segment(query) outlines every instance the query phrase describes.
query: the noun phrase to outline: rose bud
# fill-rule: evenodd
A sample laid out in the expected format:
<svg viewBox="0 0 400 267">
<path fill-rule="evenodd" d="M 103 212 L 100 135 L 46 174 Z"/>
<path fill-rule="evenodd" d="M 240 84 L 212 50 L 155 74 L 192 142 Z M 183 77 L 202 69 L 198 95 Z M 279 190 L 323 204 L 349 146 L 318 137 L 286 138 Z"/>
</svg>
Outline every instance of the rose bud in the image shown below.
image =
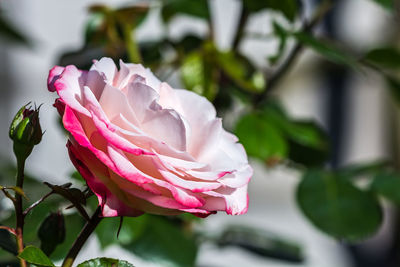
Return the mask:
<svg viewBox="0 0 400 267">
<path fill-rule="evenodd" d="M 43 134 L 41 128 L 39 121 L 39 108 L 31 109 L 27 104 L 22 107 L 17 113 L 14 118 L 10 126 L 9 133 L 10 138 L 14 141 L 13 149 L 17 157 L 21 159 L 26 159 L 31 152 L 34 146 L 40 143 Z"/>
<path fill-rule="evenodd" d="M 216 117 L 215 108 L 207 99 L 190 91 L 173 88 L 166 83 L 158 80 L 151 71 L 138 64 L 126 64 L 120 60 L 120 70 L 109 57 L 94 62 L 89 71 L 79 70 L 75 66 L 55 67 L 49 72 L 48 83 L 48 91 L 56 91 L 59 97 L 55 105 L 63 119 L 64 128 L 69 132 L 68 150 L 71 160 L 97 198 L 102 209 L 102 215 L 106 217 L 121 216 L 137 216 L 144 213 L 167 215 L 175 215 L 187 212 L 203 218 L 220 210 L 232 215 L 246 214 L 248 206 L 247 188 L 252 174 L 252 169 L 248 163 L 246 152 L 235 136 L 223 129 L 221 119 Z"/>
</svg>

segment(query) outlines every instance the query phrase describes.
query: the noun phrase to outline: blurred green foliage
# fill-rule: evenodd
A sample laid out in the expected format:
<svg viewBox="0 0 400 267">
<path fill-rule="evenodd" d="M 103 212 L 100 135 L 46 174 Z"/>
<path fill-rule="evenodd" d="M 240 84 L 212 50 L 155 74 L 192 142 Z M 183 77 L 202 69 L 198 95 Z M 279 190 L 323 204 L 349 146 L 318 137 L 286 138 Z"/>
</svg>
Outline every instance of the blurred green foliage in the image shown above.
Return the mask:
<svg viewBox="0 0 400 267">
<path fill-rule="evenodd" d="M 395 8 L 395 0 L 372 0 L 374 1 L 383 7 L 391 11 Z"/>
<path fill-rule="evenodd" d="M 367 190 L 361 190 L 351 183 L 348 178 L 337 173 L 318 169 L 307 171 L 303 176 L 297 191 L 297 199 L 299 206 L 304 213 L 312 222 L 317 227 L 323 231 L 339 239 L 343 239 L 349 241 L 357 241 L 365 238 L 376 232 L 382 221 L 382 212 L 378 201 L 372 193 Z"/>
<path fill-rule="evenodd" d="M 84 262 L 78 265 L 78 267 L 112 267 L 133 267 L 135 266 L 131 264 L 126 261 L 113 259 L 109 258 L 95 258 L 97 259 L 92 259 Z"/>
<path fill-rule="evenodd" d="M 294 22 L 295 19 L 298 14 L 300 5 L 300 2 L 296 0 L 268 0 L 264 1 L 256 0 L 245 0 L 247 1 L 243 1 L 243 8 L 249 12 L 258 12 L 267 9 L 274 10 L 282 13 L 289 21 Z"/>
</svg>

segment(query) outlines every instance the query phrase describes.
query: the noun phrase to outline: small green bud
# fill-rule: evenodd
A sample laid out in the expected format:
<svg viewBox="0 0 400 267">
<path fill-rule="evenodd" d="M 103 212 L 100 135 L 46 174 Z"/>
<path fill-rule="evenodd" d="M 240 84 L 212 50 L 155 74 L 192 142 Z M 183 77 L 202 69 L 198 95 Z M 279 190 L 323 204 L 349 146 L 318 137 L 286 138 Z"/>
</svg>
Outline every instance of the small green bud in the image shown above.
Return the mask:
<svg viewBox="0 0 400 267">
<path fill-rule="evenodd" d="M 38 144 L 41 140 L 43 135 L 39 121 L 39 111 L 40 107 L 32 110 L 28 103 L 22 107 L 17 113 L 14 118 L 10 126 L 9 133 L 10 138 L 14 141 L 14 152 L 18 160 L 19 159 L 25 159 L 29 156 L 32 151 L 33 147 Z"/>
</svg>

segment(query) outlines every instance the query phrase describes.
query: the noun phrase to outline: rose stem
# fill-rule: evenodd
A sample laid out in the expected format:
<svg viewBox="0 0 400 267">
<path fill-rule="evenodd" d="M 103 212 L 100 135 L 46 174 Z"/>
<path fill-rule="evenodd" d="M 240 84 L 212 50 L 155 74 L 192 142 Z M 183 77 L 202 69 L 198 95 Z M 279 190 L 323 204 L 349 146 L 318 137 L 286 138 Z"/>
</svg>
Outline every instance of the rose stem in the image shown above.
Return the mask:
<svg viewBox="0 0 400 267">
<path fill-rule="evenodd" d="M 22 196 L 16 192 L 15 191 L 15 196 L 16 226 L 15 232 L 16 236 L 16 240 L 18 249 L 18 253 L 20 253 L 24 250 L 23 233 L 24 219 L 22 207 Z M 17 177 L 16 186 L 22 189 L 23 187 L 24 175 L 25 159 L 18 159 L 18 156 L 17 159 Z M 26 261 L 20 258 L 20 265 L 21 267 L 25 267 L 27 266 Z"/>
<path fill-rule="evenodd" d="M 101 210 L 100 205 L 90 219 L 86 224 L 80 233 L 72 246 L 63 262 L 62 267 L 71 267 L 76 257 L 85 243 L 89 237 L 93 232 L 102 219 L 103 218 L 99 216 L 101 212 Z"/>
</svg>

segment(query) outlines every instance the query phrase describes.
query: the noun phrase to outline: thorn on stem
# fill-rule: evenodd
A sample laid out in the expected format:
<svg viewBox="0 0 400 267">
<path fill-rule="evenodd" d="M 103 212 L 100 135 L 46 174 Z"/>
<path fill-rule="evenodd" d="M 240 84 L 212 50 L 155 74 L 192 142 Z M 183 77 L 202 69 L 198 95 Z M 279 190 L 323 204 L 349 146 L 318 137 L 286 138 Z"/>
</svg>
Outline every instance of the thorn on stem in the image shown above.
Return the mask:
<svg viewBox="0 0 400 267">
<path fill-rule="evenodd" d="M 123 222 L 123 218 L 125 217 L 121 216 L 120 219 L 120 221 L 117 233 L 117 240 L 119 237 L 120 231 L 122 227 Z"/>
</svg>

